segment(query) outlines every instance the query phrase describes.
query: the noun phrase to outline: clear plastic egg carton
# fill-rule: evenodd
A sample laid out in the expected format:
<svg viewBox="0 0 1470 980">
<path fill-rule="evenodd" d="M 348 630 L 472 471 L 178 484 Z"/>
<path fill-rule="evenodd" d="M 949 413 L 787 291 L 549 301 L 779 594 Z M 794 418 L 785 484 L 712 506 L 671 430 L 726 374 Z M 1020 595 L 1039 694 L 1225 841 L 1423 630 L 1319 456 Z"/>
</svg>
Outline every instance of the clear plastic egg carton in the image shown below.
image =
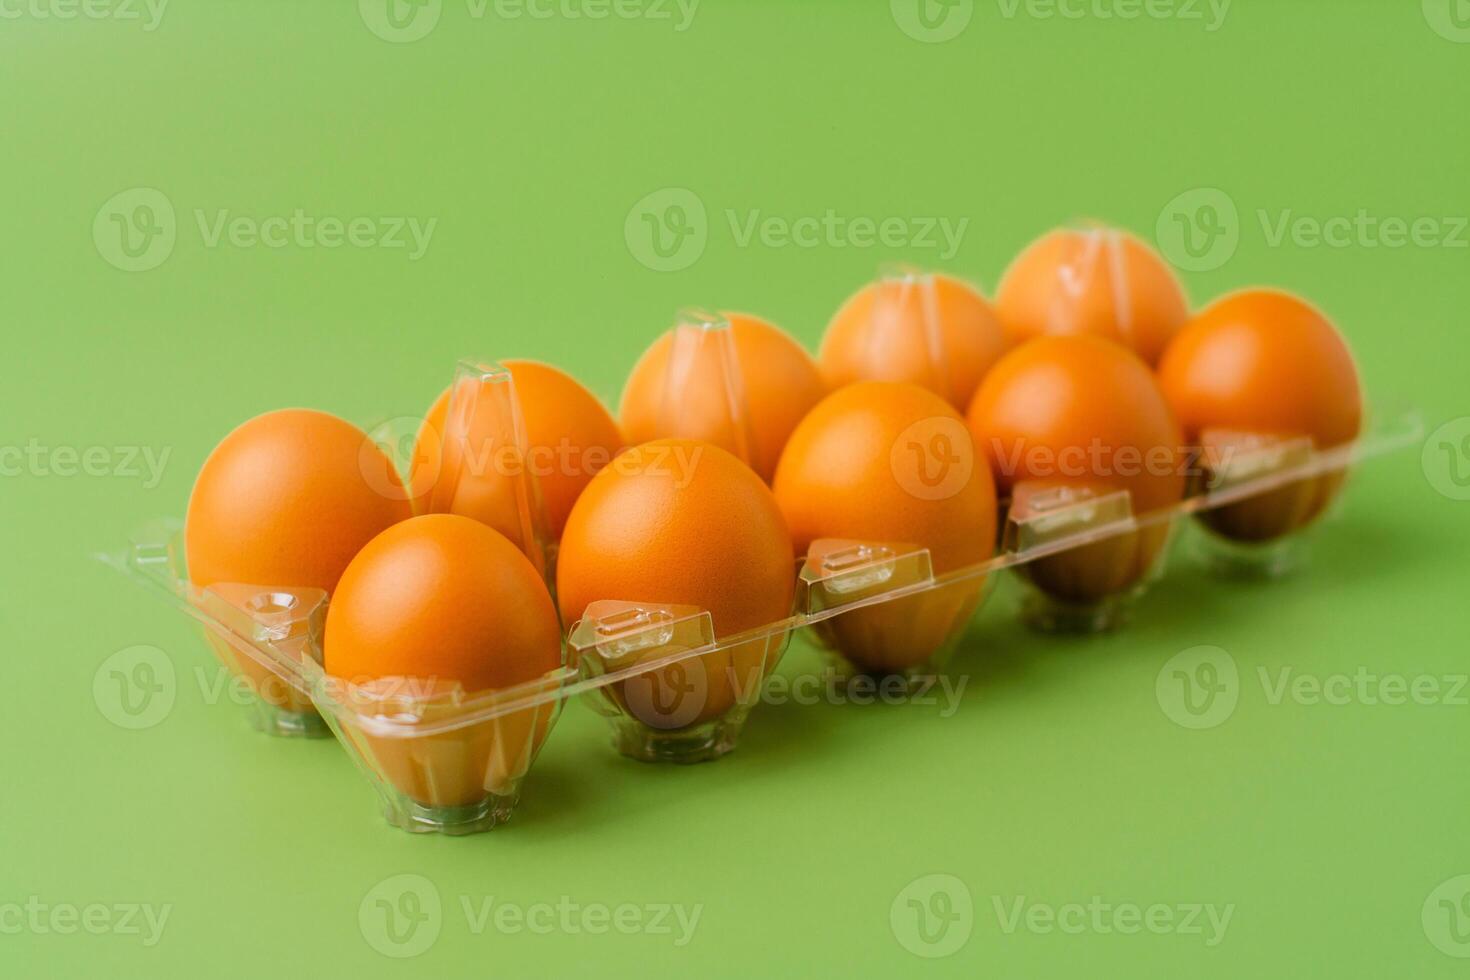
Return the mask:
<svg viewBox="0 0 1470 980">
<path fill-rule="evenodd" d="M 1235 570 L 1279 572 L 1314 517 L 1318 502 L 1334 493 L 1353 464 L 1422 438 L 1416 415 L 1382 418 L 1352 443 L 1318 451 L 1309 442 L 1248 433 L 1211 433 L 1194 458 L 1197 475 L 1183 500 L 1168 508 L 1135 514 L 1126 491 L 1098 493 L 1074 487 L 1020 484 L 1002 507 L 992 558 L 937 575 L 928 549 L 900 541 L 829 539 L 815 541 L 797 561 L 794 607 L 789 617 L 737 635 L 723 636 L 709 611 L 660 596 L 608 596 L 590 604 L 575 622 L 564 623 L 563 665 L 532 682 L 500 691 L 468 692 L 455 683 L 400 677 L 353 685 L 323 671 L 322 636 L 329 595 L 319 589 L 236 584 L 198 589 L 187 580 L 179 523 L 149 527 L 109 563 L 162 594 L 200 625 L 217 658 L 257 693 L 256 726 L 275 735 L 335 735 L 376 789 L 388 822 L 411 831 L 462 834 L 491 829 L 511 815 L 524 779 L 568 699 L 581 694 L 610 722 L 616 749 L 644 761 L 694 762 L 716 758 L 732 749 L 793 633 L 804 628 L 846 672 L 918 679 L 940 670 L 1000 572 L 1009 569 L 1024 583 L 1022 617 L 1042 629 L 1093 630 L 1114 627 L 1161 569 L 1170 534 L 1189 519 L 1203 526 L 1213 560 Z M 501 461 L 524 462 L 529 449 L 510 372 L 492 363 L 464 362 L 457 368 L 443 439 L 471 460 L 493 445 Z M 549 540 L 535 477 L 527 466 L 501 466 L 488 473 L 465 466 L 435 492 L 435 509 L 456 509 L 457 500 L 499 501 L 477 515 L 523 547 L 555 593 L 556 544 Z M 706 350 L 725 361 L 723 399 L 730 408 L 727 447 L 739 455 L 748 440 L 739 367 L 722 317 L 696 314 L 678 322 L 665 399 L 673 407 L 693 377 L 685 368 Z M 1238 537 L 1262 521 L 1303 527 L 1257 547 L 1227 542 L 1216 530 Z M 380 427 L 370 437 L 404 461 L 413 434 Z"/>
</svg>

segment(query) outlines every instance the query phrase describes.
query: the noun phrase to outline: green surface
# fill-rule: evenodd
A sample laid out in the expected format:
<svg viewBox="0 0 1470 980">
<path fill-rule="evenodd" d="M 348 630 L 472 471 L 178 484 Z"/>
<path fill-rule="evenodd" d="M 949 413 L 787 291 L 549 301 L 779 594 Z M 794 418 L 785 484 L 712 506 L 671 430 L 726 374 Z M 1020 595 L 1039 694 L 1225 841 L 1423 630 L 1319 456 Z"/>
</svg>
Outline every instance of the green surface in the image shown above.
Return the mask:
<svg viewBox="0 0 1470 980">
<path fill-rule="evenodd" d="M 0 782 L 0 974 L 9 977 L 747 975 L 756 972 L 988 976 L 1462 976 L 1470 906 L 1451 916 L 1469 872 L 1465 670 L 1467 503 L 1458 500 L 1463 430 L 1364 467 L 1305 573 L 1269 587 L 1218 584 L 1180 557 L 1126 632 L 1083 641 L 1035 637 L 1013 623 L 1009 585 L 977 617 L 952 666 L 967 681 L 961 706 L 762 705 L 732 757 L 688 770 L 641 766 L 609 752 L 602 720 L 574 703 L 530 778 L 516 820 L 492 834 L 460 839 L 410 836 L 382 825 L 371 791 L 334 743 L 273 741 L 250 732 L 241 709 L 211 694 L 207 653 L 185 621 L 89 558 L 150 516 L 182 514 L 195 470 L 223 432 L 256 412 L 301 403 L 364 421 L 422 411 L 459 356 L 534 356 L 565 365 L 611 401 L 639 350 L 687 303 L 742 307 L 771 317 L 813 346 L 838 301 L 888 259 L 945 267 L 992 287 L 1010 255 L 1048 226 L 1091 215 L 1153 235 L 1170 200 L 1195 188 L 1220 188 L 1236 210 L 1236 232 L 1184 277 L 1195 301 L 1258 281 L 1291 286 L 1323 304 L 1350 337 L 1376 400 L 1418 404 L 1431 430 L 1470 412 L 1464 94 L 1470 50 L 1448 4 L 1236 0 L 1221 23 L 1173 17 L 1039 17 L 1048 7 L 981 1 L 958 36 L 939 44 L 913 38 L 884 3 L 700 3 L 692 19 L 512 17 L 446 0 L 432 32 L 408 44 L 375 37 L 353 4 L 172 2 L 159 21 L 77 17 L 59 0 L 0 2 L 0 321 L 7 354 L 0 404 L 8 476 L 0 480 L 0 608 L 7 640 Z M 436 219 L 428 249 L 210 246 L 195 217 L 291 215 Z M 1218 727 L 1186 731 L 1161 710 L 1154 682 L 1170 657 L 1202 644 L 1227 650 L 1240 671 L 1236 710 Z M 556 909 L 550 935 L 479 924 L 488 898 L 526 911 L 539 903 L 700 907 L 691 940 L 653 930 L 597 935 Z M 830 210 L 843 218 L 969 221 L 958 247 L 867 245 L 825 230 L 811 248 L 743 234 L 752 215 L 820 219 Z M 93 679 L 110 655 L 140 643 L 165 650 L 177 682 L 173 709 L 142 731 L 113 725 Z M 156 268 L 134 272 L 109 240 L 104 201 L 137 186 L 162 191 L 176 212 L 174 249 Z M 1433 705 L 1271 699 L 1282 669 L 1319 679 L 1354 673 L 1446 679 Z M 708 221 L 667 271 L 624 234 L 636 201 L 668 187 L 693 191 Z M 412 961 L 385 957 L 378 883 L 404 873 L 428 879 L 443 907 Z M 1105 931 L 1115 920 L 1062 905 L 1232 906 L 1224 935 Z M 970 896 L 974 913 L 925 946 L 909 898 L 942 912 L 927 875 L 948 875 L 951 909 Z M 1286 215 L 1354 219 L 1341 248 L 1274 231 Z M 1431 219 L 1416 242 L 1390 248 L 1355 219 Z M 132 903 L 169 911 L 153 944 L 111 908 Z M 136 476 L 115 446 L 169 453 L 158 481 Z M 1061 914 L 1070 931 L 1009 920 L 1020 898 Z M 798 644 L 781 671 L 811 671 L 819 658 Z M 60 475 L 91 446 L 94 475 Z"/>
</svg>

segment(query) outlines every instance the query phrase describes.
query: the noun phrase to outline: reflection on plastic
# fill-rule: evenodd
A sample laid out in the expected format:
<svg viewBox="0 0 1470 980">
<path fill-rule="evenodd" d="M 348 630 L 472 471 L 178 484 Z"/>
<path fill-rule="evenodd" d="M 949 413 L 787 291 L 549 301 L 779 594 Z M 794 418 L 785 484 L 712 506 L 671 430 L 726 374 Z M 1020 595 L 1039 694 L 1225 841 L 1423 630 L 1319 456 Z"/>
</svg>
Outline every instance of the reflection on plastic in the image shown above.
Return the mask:
<svg viewBox="0 0 1470 980">
<path fill-rule="evenodd" d="M 699 761 L 728 752 L 759 692 L 762 681 L 774 667 L 790 633 L 784 630 L 747 639 L 741 637 L 716 639 L 710 614 L 695 607 L 601 600 L 590 605 L 571 633 L 570 644 L 586 677 L 626 676 L 602 688 L 599 708 L 612 720 L 619 749 L 636 758 Z"/>
<path fill-rule="evenodd" d="M 559 691 L 574 672 L 561 667 L 510 694 L 481 695 L 477 704 L 455 683 L 428 683 L 416 678 L 382 678 L 360 685 L 319 673 L 313 680 L 313 699 L 362 769 L 369 775 L 384 801 L 390 821 L 408 829 L 477 830 L 504 820 L 518 799 L 520 783 L 548 736 L 560 706 Z M 497 704 L 502 710 L 491 713 L 484 709 Z"/>
<path fill-rule="evenodd" d="M 551 544 L 539 488 L 529 463 L 529 440 L 510 371 L 497 364 L 464 360 L 457 366 L 443 423 L 444 431 L 439 434 L 427 420 L 414 453 L 416 470 L 413 491 L 422 495 L 420 506 L 430 513 L 454 513 L 480 520 L 517 544 L 544 578 L 553 582 L 550 558 Z"/>
<path fill-rule="evenodd" d="M 1267 543 L 1307 527 L 1323 513 L 1346 481 L 1347 469 L 1338 469 L 1277 485 L 1256 495 L 1201 512 L 1200 520 L 1206 527 L 1227 540 L 1250 544 Z M 1214 429 L 1201 433 L 1200 459 L 1203 490 L 1212 494 L 1233 490 L 1305 468 L 1313 458 L 1313 442 L 1307 437 L 1281 437 L 1265 434 Z"/>
</svg>

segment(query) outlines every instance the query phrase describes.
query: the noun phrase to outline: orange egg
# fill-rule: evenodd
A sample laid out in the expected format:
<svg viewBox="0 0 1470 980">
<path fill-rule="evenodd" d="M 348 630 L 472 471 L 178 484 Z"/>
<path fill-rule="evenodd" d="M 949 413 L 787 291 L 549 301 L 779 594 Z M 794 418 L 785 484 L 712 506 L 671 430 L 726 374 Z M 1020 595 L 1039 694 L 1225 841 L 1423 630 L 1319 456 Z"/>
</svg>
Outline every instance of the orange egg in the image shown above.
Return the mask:
<svg viewBox="0 0 1470 980">
<path fill-rule="evenodd" d="M 813 409 L 793 433 L 777 471 L 773 489 L 799 552 L 806 553 L 815 540 L 834 539 L 884 545 L 908 545 L 929 550 L 934 574 L 940 575 L 982 562 L 993 553 L 996 533 L 996 495 L 986 459 L 976 453 L 962 418 L 943 398 L 914 384 L 864 381 L 836 390 Z M 822 623 L 823 637 L 860 669 L 877 672 L 903 671 L 929 661 L 963 626 L 979 601 L 984 578 L 978 577 L 898 600 L 845 613 Z"/>
<path fill-rule="evenodd" d="M 987 376 L 969 409 L 968 422 L 978 449 L 987 458 L 1001 495 L 1011 497 L 1010 518 L 1034 516 L 1056 501 L 1058 490 L 1102 495 L 1127 490 L 1134 514 L 1147 515 L 1177 503 L 1184 495 L 1187 455 L 1180 430 L 1149 369 L 1136 354 L 1108 340 L 1081 334 L 1038 338 L 1009 353 Z M 1122 592 L 1138 582 L 1150 569 L 1167 539 L 1167 521 L 1025 564 L 1024 573 L 1044 592 L 1067 603 L 1087 603 Z"/>
<path fill-rule="evenodd" d="M 198 475 L 189 502 L 184 534 L 189 578 L 198 588 L 244 585 L 280 590 L 312 588 L 332 592 L 353 555 L 380 531 L 411 516 L 407 495 L 392 465 L 363 431 L 331 414 L 291 408 L 263 414 L 237 427 L 211 452 Z M 310 701 L 222 637 L 210 631 L 205 635 L 223 662 L 237 670 L 267 704 L 300 712 L 311 712 Z"/>
<path fill-rule="evenodd" d="M 834 389 L 860 380 L 912 382 L 934 391 L 962 412 L 985 373 L 1009 345 L 993 309 L 976 289 L 946 274 L 890 276 L 863 287 L 842 306 L 829 324 L 820 349 L 819 362 L 827 385 Z"/>
<path fill-rule="evenodd" d="M 1084 230 L 1056 229 L 1030 244 L 1010 265 L 997 288 L 996 310 L 1011 339 L 1018 343 L 1041 335 L 1082 333 L 1105 337 L 1131 347 L 1150 364 L 1156 363 L 1167 343 L 1188 318 L 1188 301 L 1175 274 L 1160 256 L 1132 235 L 1112 229 L 1096 228 Z"/>
<path fill-rule="evenodd" d="M 412 515 L 407 496 L 392 465 L 362 430 L 334 416 L 312 410 L 290 409 L 263 414 L 234 429 L 210 454 L 200 472 L 191 495 L 185 525 L 185 541 L 190 580 L 199 586 L 227 583 L 319 588 L 331 593 L 350 560 L 365 543 L 385 528 Z"/>
<path fill-rule="evenodd" d="M 716 637 L 728 637 L 787 619 L 792 610 L 795 566 L 790 536 L 770 490 L 750 468 L 724 449 L 695 440 L 661 439 L 628 449 L 590 483 L 570 514 L 562 542 L 557 574 L 558 596 L 563 617 L 569 623 L 582 617 L 590 604 L 604 600 L 656 605 L 690 606 L 709 612 Z M 686 728 L 719 718 L 758 683 L 763 665 L 769 671 L 785 640 L 783 636 L 753 641 L 665 669 L 653 680 L 663 689 L 697 699 L 665 709 L 628 697 L 623 685 L 611 692 L 617 708 L 652 729 Z M 642 659 L 666 655 L 668 650 L 653 649 L 614 666 L 631 666 Z"/>
<path fill-rule="evenodd" d="M 482 523 L 456 514 L 418 516 L 389 528 L 366 545 L 345 570 L 327 613 L 323 652 L 325 673 L 356 686 L 354 699 L 373 691 L 387 702 L 439 696 L 456 686 L 468 696 L 542 681 L 561 665 L 561 632 L 555 608 L 536 569 L 515 544 Z M 408 739 L 354 732 L 354 741 L 380 775 L 416 801 L 428 805 L 461 806 L 508 787 L 523 772 L 540 741 L 550 708 L 525 710 L 438 734 Z"/>
<path fill-rule="evenodd" d="M 1354 359 L 1338 330 L 1317 310 L 1292 294 L 1266 289 L 1250 289 L 1218 300 L 1188 324 L 1168 348 L 1158 368 L 1161 387 L 1181 422 L 1188 441 L 1206 447 L 1206 458 L 1243 447 L 1251 439 L 1277 441 L 1306 437 L 1318 451 L 1342 445 L 1358 437 L 1362 422 L 1362 399 Z M 1284 486 L 1241 502 L 1204 512 L 1201 519 L 1224 536 L 1243 541 L 1268 541 L 1305 525 L 1319 515 L 1341 486 L 1345 471 L 1338 470 Z"/>
<path fill-rule="evenodd" d="M 510 372 L 527 442 L 524 465 L 536 478 L 546 513 L 546 530 L 553 541 L 559 538 L 572 505 L 587 483 L 621 449 L 622 439 L 614 420 L 596 397 L 570 375 L 550 365 L 528 360 L 509 360 L 501 363 Z M 443 445 L 451 389 L 443 391 L 426 416 L 412 455 L 413 490 L 416 513 L 449 512 L 474 517 L 519 541 L 521 535 L 514 480 L 521 471 L 520 462 L 503 454 L 510 437 L 502 420 L 494 417 L 503 403 L 492 397 L 478 398 L 463 441 L 454 440 L 447 448 Z M 465 397 L 476 397 L 475 381 L 461 382 Z"/>
<path fill-rule="evenodd" d="M 768 482 L 790 431 L 826 391 L 812 358 L 794 339 L 773 324 L 752 315 L 726 312 L 719 316 L 691 313 L 651 345 L 635 365 L 624 388 L 620 410 L 623 433 L 631 445 L 663 438 L 686 438 L 710 442 L 739 456 Z"/>
<path fill-rule="evenodd" d="M 328 609 L 324 648 L 324 668 L 330 675 L 356 681 L 392 677 L 412 677 L 459 683 L 467 693 L 506 688 L 534 679 L 559 665 L 561 631 L 550 596 L 531 563 L 510 540 L 480 523 L 458 515 L 424 515 L 392 526 L 363 547 L 346 570 Z"/>
</svg>

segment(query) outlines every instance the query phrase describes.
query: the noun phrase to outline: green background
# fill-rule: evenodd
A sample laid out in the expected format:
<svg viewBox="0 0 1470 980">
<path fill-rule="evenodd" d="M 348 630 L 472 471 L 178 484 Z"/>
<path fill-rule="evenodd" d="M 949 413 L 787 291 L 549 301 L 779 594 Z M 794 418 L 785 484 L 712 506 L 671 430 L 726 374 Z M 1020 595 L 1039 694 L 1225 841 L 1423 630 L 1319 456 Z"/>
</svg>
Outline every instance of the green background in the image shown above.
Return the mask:
<svg viewBox="0 0 1470 980">
<path fill-rule="evenodd" d="M 981 0 L 961 34 L 941 44 L 909 37 L 884 2 L 702 2 L 686 31 L 671 20 L 472 17 L 462 0 L 446 0 L 437 27 L 412 44 L 375 37 L 353 3 L 173 2 L 151 32 L 140 21 L 40 18 L 28 2 L 0 21 L 1 441 L 6 446 L 145 446 L 171 453 L 161 481 L 26 473 L 0 478 L 0 607 L 6 636 L 0 772 L 0 902 L 171 904 L 162 940 L 146 949 L 138 936 L 0 932 L 0 972 L 8 976 L 255 976 L 780 974 L 1447 976 L 1464 973 L 1425 933 L 1419 910 L 1438 884 L 1470 871 L 1467 707 L 1269 703 L 1256 669 L 1442 676 L 1465 672 L 1467 504 L 1436 490 L 1447 478 L 1411 449 L 1364 466 L 1304 574 L 1272 585 L 1220 584 L 1179 556 L 1127 631 L 1087 640 L 1036 637 L 1014 623 L 1009 582 L 972 624 L 950 669 L 970 679 L 957 714 L 921 706 L 761 705 L 738 752 L 711 766 L 655 768 L 617 758 L 586 705 L 570 705 L 507 828 L 463 840 L 408 835 L 382 824 L 370 789 L 333 742 L 295 743 L 256 736 L 238 706 L 209 703 L 196 680 L 209 657 L 186 621 L 91 559 L 149 517 L 182 514 L 196 467 L 226 430 L 264 409 L 308 404 L 363 422 L 422 411 L 461 355 L 542 357 L 570 369 L 611 403 L 636 355 L 684 304 L 745 308 L 772 318 L 811 346 L 843 297 L 892 258 L 953 270 L 991 290 L 1009 258 L 1048 226 L 1095 216 L 1152 237 L 1162 208 L 1191 187 L 1221 188 L 1239 209 L 1239 250 L 1218 268 L 1183 275 L 1195 303 L 1240 285 L 1279 283 L 1317 300 L 1348 334 L 1376 402 L 1417 404 L 1431 429 L 1465 414 L 1470 249 L 1272 244 L 1258 215 L 1446 217 L 1470 215 L 1464 106 L 1470 47 L 1433 30 L 1417 2 L 1237 0 L 1217 31 L 1198 20 L 1044 17 Z M 297 207 L 316 215 L 437 217 L 429 250 L 205 247 L 193 213 L 288 214 Z M 458 901 L 558 902 L 703 904 L 693 941 L 676 950 L 669 935 L 472 934 Z M 992 903 L 1090 901 L 1235 904 L 1225 941 L 1207 949 L 1203 936 L 1003 931 Z M 829 208 L 845 216 L 970 219 L 961 249 L 741 245 L 725 215 L 821 216 Z M 1162 712 L 1153 685 L 1168 658 L 1201 643 L 1228 650 L 1242 672 L 1238 709 L 1216 729 L 1187 731 Z M 157 269 L 126 273 L 105 261 L 91 235 L 97 210 L 120 190 L 156 187 L 177 209 L 178 243 Z M 157 726 L 130 732 L 110 723 L 91 692 L 102 661 L 135 643 L 161 647 L 177 667 L 177 702 Z M 427 877 L 445 904 L 440 936 L 417 960 L 392 960 L 368 945 L 358 906 L 378 881 L 403 873 Z M 687 269 L 659 273 L 638 262 L 623 233 L 633 203 L 665 187 L 690 188 L 708 209 L 707 247 Z M 910 881 L 953 874 L 974 898 L 973 933 L 953 956 L 926 960 L 909 953 L 890 924 L 890 907 Z M 811 671 L 819 656 L 799 642 L 781 671 Z"/>
</svg>

